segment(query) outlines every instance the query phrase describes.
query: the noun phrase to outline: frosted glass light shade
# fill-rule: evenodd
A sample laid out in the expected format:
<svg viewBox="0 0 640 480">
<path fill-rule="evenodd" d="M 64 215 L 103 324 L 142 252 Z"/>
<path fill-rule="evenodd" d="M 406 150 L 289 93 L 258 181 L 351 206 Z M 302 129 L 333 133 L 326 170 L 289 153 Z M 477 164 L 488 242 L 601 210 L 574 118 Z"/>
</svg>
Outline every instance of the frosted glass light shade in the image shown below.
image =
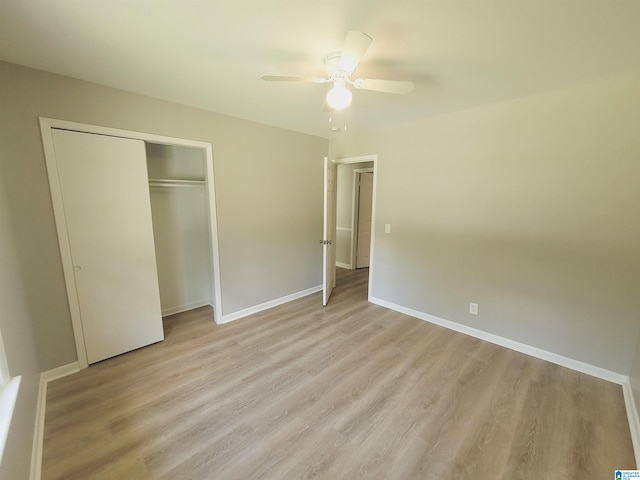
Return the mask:
<svg viewBox="0 0 640 480">
<path fill-rule="evenodd" d="M 336 84 L 335 86 L 328 91 L 326 98 L 327 103 L 331 109 L 336 110 L 342 110 L 346 108 L 351 104 L 352 98 L 352 93 L 343 85 Z"/>
</svg>

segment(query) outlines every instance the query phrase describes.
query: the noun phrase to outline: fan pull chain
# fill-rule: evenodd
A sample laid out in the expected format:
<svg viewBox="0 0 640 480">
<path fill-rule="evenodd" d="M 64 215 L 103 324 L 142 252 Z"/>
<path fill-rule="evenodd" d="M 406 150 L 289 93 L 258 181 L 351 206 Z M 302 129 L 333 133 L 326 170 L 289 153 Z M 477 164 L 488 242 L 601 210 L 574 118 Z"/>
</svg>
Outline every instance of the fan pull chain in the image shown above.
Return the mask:
<svg viewBox="0 0 640 480">
<path fill-rule="evenodd" d="M 339 123 L 340 119 L 338 114 L 338 118 L 335 119 L 337 121 L 334 123 L 334 118 L 332 114 L 332 110 L 329 113 L 329 120 L 330 128 L 331 132 L 339 132 L 341 131 L 346 132 L 347 130 L 347 119 L 345 114 L 344 119 L 344 123 L 343 127 L 342 127 L 335 125 L 335 123 Z"/>
</svg>

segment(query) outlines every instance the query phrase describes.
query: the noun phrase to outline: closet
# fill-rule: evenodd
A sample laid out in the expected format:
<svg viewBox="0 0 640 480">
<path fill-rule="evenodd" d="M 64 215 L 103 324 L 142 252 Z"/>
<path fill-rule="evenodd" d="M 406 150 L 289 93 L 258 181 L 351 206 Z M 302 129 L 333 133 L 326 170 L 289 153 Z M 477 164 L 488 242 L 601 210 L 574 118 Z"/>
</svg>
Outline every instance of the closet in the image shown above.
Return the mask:
<svg viewBox="0 0 640 480">
<path fill-rule="evenodd" d="M 208 200 L 205 177 L 206 161 L 203 150 L 181 146 L 146 143 L 147 164 L 155 246 L 162 314 L 164 316 L 207 305 L 212 305 L 213 280 Z"/>
<path fill-rule="evenodd" d="M 40 118 L 41 129 L 66 285 L 80 367 L 163 340 L 162 316 L 208 305 L 220 307 L 219 270 L 214 262 L 217 257 L 217 245 L 211 144 L 85 125 Z"/>
</svg>

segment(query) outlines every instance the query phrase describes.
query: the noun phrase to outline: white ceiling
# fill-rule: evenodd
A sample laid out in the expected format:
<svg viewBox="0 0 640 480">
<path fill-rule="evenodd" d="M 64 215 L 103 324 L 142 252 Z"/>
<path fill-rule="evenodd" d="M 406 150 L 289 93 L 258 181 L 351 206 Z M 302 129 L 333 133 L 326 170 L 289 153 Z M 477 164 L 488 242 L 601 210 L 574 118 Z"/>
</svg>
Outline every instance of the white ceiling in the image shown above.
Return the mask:
<svg viewBox="0 0 640 480">
<path fill-rule="evenodd" d="M 417 116 L 433 115 L 579 84 L 611 76 L 640 71 L 640 0 L 443 0 L 385 1 L 365 0 L 0 0 L 0 59 L 117 88 L 298 131 L 329 137 L 328 113 L 320 112 L 328 85 L 263 82 L 261 73 L 323 76 L 323 56 L 340 49 L 348 30 L 362 30 L 375 39 L 354 76 L 414 81 L 417 87 L 408 97 L 356 90 L 348 115 L 348 128 L 356 129 Z"/>
</svg>

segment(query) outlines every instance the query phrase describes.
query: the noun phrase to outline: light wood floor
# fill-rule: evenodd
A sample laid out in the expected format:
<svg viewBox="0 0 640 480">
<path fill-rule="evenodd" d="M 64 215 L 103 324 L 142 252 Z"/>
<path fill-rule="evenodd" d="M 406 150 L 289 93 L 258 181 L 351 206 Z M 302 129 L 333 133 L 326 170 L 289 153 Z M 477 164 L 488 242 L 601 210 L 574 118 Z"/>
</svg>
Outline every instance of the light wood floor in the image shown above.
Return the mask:
<svg viewBox="0 0 640 480">
<path fill-rule="evenodd" d="M 635 469 L 635 464 L 621 387 L 366 303 L 367 271 L 341 271 L 330 305 L 323 309 L 319 293 L 227 325 L 217 326 L 209 320 L 211 310 L 204 308 L 165 319 L 166 341 L 96 364 L 81 372 L 48 384 L 42 479 L 116 479 L 377 479 L 536 480 L 613 478 L 614 469 Z"/>
</svg>

